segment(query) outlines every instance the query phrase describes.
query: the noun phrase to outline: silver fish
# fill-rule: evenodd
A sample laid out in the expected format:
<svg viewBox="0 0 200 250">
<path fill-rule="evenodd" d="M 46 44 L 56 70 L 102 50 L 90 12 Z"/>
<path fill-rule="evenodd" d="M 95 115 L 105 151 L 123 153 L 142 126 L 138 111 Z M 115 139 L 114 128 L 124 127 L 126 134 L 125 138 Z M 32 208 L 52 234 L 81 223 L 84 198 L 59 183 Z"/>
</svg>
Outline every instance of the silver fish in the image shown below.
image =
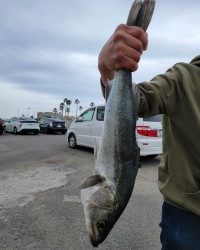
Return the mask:
<svg viewBox="0 0 200 250">
<path fill-rule="evenodd" d="M 115 72 L 115 76 L 110 85 L 112 87 L 106 105 L 104 125 L 100 147 L 98 151 L 95 167 L 95 174 L 87 178 L 82 184 L 81 197 L 84 209 L 87 231 L 92 245 L 96 247 L 103 242 L 126 207 L 132 193 L 139 165 L 139 149 L 136 140 L 135 130 L 137 115 L 132 87 L 132 76 L 130 71 L 125 69 L 121 69 Z M 141 27 L 146 30 L 151 19 L 155 4 L 155 0 L 137 0 L 133 2 L 127 22 L 127 25 L 136 25 Z"/>
</svg>

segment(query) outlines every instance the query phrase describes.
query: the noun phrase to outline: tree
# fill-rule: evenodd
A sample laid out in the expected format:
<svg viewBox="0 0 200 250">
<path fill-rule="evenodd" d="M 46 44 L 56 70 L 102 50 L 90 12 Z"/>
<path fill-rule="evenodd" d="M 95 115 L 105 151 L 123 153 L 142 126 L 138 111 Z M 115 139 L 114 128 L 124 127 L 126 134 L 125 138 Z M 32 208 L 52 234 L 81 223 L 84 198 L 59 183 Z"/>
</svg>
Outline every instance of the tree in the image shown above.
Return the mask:
<svg viewBox="0 0 200 250">
<path fill-rule="evenodd" d="M 63 101 L 62 104 L 61 102 L 59 108 L 61 111 L 63 117 L 64 104 Z"/>
<path fill-rule="evenodd" d="M 69 116 L 70 110 L 70 108 L 66 108 L 67 115 Z"/>
<path fill-rule="evenodd" d="M 66 111 L 68 114 L 69 115 L 70 110 L 70 106 L 72 102 L 72 101 L 67 99 L 66 104 L 67 104 Z"/>
<path fill-rule="evenodd" d="M 68 99 L 66 98 L 65 97 L 63 101 L 64 105 L 65 115 L 66 117 L 66 113 L 67 103 Z"/>
<path fill-rule="evenodd" d="M 78 106 L 80 102 L 77 98 L 75 101 L 75 104 L 77 104 L 76 111 L 76 118 L 77 116 Z"/>
<path fill-rule="evenodd" d="M 94 102 L 91 102 L 90 105 L 92 107 L 95 105 Z"/>
<path fill-rule="evenodd" d="M 66 103 L 68 107 L 69 106 L 70 108 L 70 106 L 72 102 L 72 101 L 67 99 Z"/>
<path fill-rule="evenodd" d="M 53 112 L 54 113 L 56 114 L 58 112 L 56 107 L 55 109 L 54 107 Z"/>
<path fill-rule="evenodd" d="M 81 106 L 79 106 L 80 114 L 83 109 L 83 107 Z"/>
<path fill-rule="evenodd" d="M 53 118 L 56 118 L 56 115 L 58 111 L 57 108 L 54 108 L 53 111 Z"/>
</svg>

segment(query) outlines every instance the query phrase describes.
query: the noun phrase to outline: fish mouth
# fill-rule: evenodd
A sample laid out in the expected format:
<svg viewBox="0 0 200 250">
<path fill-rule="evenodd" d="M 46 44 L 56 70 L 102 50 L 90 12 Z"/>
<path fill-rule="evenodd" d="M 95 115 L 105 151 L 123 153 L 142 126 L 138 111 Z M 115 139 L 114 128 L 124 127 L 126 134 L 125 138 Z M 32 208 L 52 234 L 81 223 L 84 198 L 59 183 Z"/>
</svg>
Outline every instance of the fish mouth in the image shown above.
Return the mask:
<svg viewBox="0 0 200 250">
<path fill-rule="evenodd" d="M 90 237 L 90 241 L 93 247 L 98 247 L 99 243 L 100 242 L 98 242 L 91 237 L 89 236 Z"/>
<path fill-rule="evenodd" d="M 99 247 L 97 246 L 101 243 L 95 236 L 95 230 L 93 225 L 94 224 L 90 222 L 87 227 L 87 231 L 89 236 L 90 241 L 93 247 Z"/>
</svg>

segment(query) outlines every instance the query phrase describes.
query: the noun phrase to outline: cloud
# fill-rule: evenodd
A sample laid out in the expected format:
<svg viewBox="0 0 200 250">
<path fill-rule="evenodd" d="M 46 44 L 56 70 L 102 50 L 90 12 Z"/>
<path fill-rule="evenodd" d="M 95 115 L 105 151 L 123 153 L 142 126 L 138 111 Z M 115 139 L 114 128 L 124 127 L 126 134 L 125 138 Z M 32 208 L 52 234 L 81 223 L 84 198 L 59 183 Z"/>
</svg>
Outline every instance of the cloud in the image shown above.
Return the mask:
<svg viewBox="0 0 200 250">
<path fill-rule="evenodd" d="M 100 103 L 104 102 L 99 85 L 99 73 L 97 67 L 98 55 L 103 45 L 113 32 L 118 24 L 125 23 L 132 1 L 128 0 L 123 1 L 117 0 L 102 1 L 92 0 L 83 1 L 79 0 L 42 0 L 27 1 L 23 0 L 0 0 L 1 7 L 0 12 L 0 83 L 7 92 L 1 93 L 0 108 L 0 116 L 11 116 L 18 105 L 26 110 L 27 105 L 39 110 L 50 109 L 61 102 L 66 97 L 73 101 L 77 98 L 82 102 L 79 104 L 87 108 L 90 102 Z M 134 80 L 138 81 L 149 80 L 156 74 L 162 73 L 175 63 L 181 61 L 189 61 L 199 53 L 200 36 L 198 24 L 200 8 L 200 2 L 195 0 L 188 1 L 184 0 L 178 2 L 159 0 L 156 4 L 155 12 L 150 26 L 148 30 L 149 40 L 149 46 L 141 60 L 138 71 L 133 74 Z M 30 101 L 33 97 L 37 101 L 37 105 Z"/>
</svg>

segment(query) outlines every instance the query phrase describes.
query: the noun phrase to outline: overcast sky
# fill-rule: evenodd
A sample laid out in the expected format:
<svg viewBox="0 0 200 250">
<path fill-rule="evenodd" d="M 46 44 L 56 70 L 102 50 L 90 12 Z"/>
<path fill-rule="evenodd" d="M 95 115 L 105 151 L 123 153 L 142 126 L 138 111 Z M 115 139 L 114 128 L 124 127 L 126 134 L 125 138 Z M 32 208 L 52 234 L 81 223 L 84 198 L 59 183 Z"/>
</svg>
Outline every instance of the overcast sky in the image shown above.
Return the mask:
<svg viewBox="0 0 200 250">
<path fill-rule="evenodd" d="M 19 115 L 18 113 L 27 115 L 29 108 L 29 113 L 35 115 L 40 111 L 52 111 L 54 107 L 59 109 L 59 105 L 65 98 L 72 99 L 71 114 L 75 114 L 74 100 L 78 98 L 84 109 L 88 108 L 91 102 L 98 104 L 103 103 L 99 83 L 99 73 L 97 67 L 98 55 L 102 47 L 111 35 L 118 24 L 125 23 L 132 1 L 128 0 L 24 0 L 0 0 L 0 117 L 8 118 Z M 200 30 L 199 26 L 200 6 L 200 0 L 183 0 L 179 1 L 171 0 L 157 0 L 154 15 L 148 31 L 149 39 L 149 49 L 144 53 L 137 72 L 133 74 L 133 80 L 137 82 L 151 79 L 154 75 L 165 72 L 171 65 L 181 61 L 189 62 L 194 56 L 199 55 L 200 43 Z"/>
</svg>

